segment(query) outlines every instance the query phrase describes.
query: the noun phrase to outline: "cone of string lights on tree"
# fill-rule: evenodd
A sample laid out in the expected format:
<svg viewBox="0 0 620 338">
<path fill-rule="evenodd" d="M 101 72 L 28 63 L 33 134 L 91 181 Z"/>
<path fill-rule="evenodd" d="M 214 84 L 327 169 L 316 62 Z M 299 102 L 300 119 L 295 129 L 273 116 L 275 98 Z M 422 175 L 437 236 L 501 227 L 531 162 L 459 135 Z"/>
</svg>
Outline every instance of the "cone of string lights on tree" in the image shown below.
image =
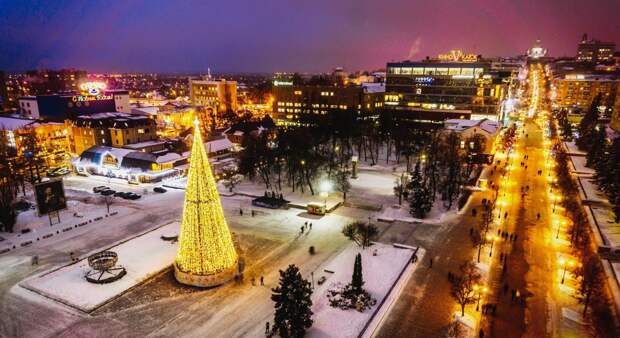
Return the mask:
<svg viewBox="0 0 620 338">
<path fill-rule="evenodd" d="M 195 120 L 194 137 L 192 149 L 179 238 L 179 247 L 174 267 L 175 277 L 180 283 L 200 287 L 212 287 L 228 282 L 238 274 L 238 257 L 232 235 L 227 224 L 214 179 L 200 133 L 197 120 Z"/>
</svg>

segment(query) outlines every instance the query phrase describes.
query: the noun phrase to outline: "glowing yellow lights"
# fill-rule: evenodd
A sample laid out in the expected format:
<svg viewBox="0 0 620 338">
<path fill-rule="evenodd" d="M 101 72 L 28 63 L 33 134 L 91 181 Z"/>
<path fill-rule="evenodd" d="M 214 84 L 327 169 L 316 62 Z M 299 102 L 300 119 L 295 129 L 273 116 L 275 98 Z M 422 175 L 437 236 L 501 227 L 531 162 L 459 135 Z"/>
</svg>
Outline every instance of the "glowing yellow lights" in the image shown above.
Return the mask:
<svg viewBox="0 0 620 338">
<path fill-rule="evenodd" d="M 182 272 L 194 275 L 205 276 L 214 275 L 224 271 L 229 271 L 236 268 L 238 257 L 229 228 L 226 222 L 214 179 L 203 144 L 198 125 L 196 120 L 194 131 L 194 140 L 190 160 L 190 164 L 179 238 L 179 247 L 176 262 L 176 268 Z"/>
<path fill-rule="evenodd" d="M 80 90 L 86 94 L 95 96 L 101 94 L 101 92 L 107 88 L 106 84 L 102 82 L 84 82 L 79 85 Z"/>
</svg>

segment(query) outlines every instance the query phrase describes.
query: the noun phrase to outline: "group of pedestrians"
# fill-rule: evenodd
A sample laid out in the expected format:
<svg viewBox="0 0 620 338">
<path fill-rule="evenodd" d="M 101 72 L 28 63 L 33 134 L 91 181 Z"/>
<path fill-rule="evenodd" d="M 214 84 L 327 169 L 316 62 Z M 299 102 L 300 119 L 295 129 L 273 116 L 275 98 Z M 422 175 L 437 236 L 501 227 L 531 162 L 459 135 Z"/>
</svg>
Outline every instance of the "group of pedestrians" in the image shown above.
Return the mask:
<svg viewBox="0 0 620 338">
<path fill-rule="evenodd" d="M 301 227 L 300 230 L 300 234 L 305 234 L 303 233 L 307 230 L 308 231 L 312 230 L 312 225 L 311 221 L 310 223 L 306 221 Z"/>
</svg>

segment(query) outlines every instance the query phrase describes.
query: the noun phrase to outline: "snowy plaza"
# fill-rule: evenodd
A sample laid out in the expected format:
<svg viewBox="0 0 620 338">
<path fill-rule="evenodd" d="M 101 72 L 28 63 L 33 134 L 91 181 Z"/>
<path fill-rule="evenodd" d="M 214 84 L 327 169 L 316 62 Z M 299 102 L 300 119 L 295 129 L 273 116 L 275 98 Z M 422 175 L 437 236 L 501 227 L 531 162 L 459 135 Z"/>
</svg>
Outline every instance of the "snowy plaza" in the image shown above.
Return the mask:
<svg viewBox="0 0 620 338">
<path fill-rule="evenodd" d="M 308 333 L 317 337 L 341 336 L 354 337 L 365 331 L 372 332 L 381 322 L 404 285 L 414 272 L 417 264 L 410 264 L 412 254 L 419 246 L 429 242 L 440 226 L 436 220 L 410 222 L 404 210 L 394 213 L 395 198 L 391 189 L 395 174 L 391 168 L 360 170 L 360 179 L 353 182 L 347 205 L 341 206 L 325 216 L 311 215 L 299 207 L 281 211 L 251 206 L 252 195 L 261 195 L 260 184 L 246 182 L 232 192 L 218 185 L 226 220 L 236 240 L 245 263 L 244 278 L 216 288 L 203 290 L 179 284 L 174 278 L 171 266 L 177 251 L 177 244 L 160 238 L 178 234 L 184 189 L 171 189 L 165 194 L 146 193 L 141 201 L 111 206 L 112 215 L 67 232 L 53 232 L 76 222 L 67 211 L 62 217 L 62 223 L 50 227 L 47 218 L 30 217 L 22 226 L 34 229 L 30 234 L 10 237 L 0 244 L 9 247 L 16 244 L 16 248 L 0 256 L 0 262 L 9 268 L 1 274 L 2 287 L 5 291 L 0 311 L 6 313 L 20 311 L 23 315 L 0 328 L 0 332 L 28 337 L 72 334 L 93 336 L 170 335 L 193 336 L 221 332 L 218 336 L 263 335 L 265 323 L 273 320 L 273 304 L 269 296 L 278 279 L 278 270 L 296 264 L 305 278 L 314 282 L 313 306 L 315 325 Z M 379 303 L 363 313 L 337 310 L 327 305 L 326 290 L 335 284 L 347 282 L 351 277 L 353 255 L 362 251 L 367 289 Z M 119 254 L 118 264 L 127 269 L 127 275 L 115 282 L 100 285 L 87 283 L 83 276 L 89 269 L 87 259 L 92 253 L 108 249 Z M 79 197 L 84 206 L 73 208 L 87 219 L 105 212 L 105 206 L 88 198 L 91 188 L 101 183 L 75 177 L 67 179 L 67 193 Z M 342 227 L 351 221 L 369 219 L 381 229 L 377 244 L 363 250 L 342 235 Z M 306 194 L 291 194 L 296 204 L 316 202 L 323 198 Z M 21 247 L 19 243 L 52 231 L 55 236 Z M 387 211 L 394 217 L 388 223 L 379 221 Z M 337 203 L 342 196 L 330 194 L 328 204 Z M 300 234 L 300 227 L 305 223 L 312 223 L 312 228 Z M 406 243 L 414 247 L 395 248 L 393 242 Z M 32 255 L 38 255 L 39 265 L 31 265 Z M 125 189 L 122 183 L 109 182 L 113 187 Z M 349 323 L 345 333 L 338 323 Z M 74 254 L 78 261 L 70 262 L 69 252 Z M 418 249 L 419 259 L 424 258 L 424 249 Z M 316 251 L 312 256 L 308 251 L 312 245 Z M 325 282 L 318 286 L 320 277 L 325 277 Z M 46 320 L 38 320 L 45 312 Z M 109 328 L 110 320 L 117 324 Z M 128 187 L 139 191 L 147 189 Z"/>
</svg>

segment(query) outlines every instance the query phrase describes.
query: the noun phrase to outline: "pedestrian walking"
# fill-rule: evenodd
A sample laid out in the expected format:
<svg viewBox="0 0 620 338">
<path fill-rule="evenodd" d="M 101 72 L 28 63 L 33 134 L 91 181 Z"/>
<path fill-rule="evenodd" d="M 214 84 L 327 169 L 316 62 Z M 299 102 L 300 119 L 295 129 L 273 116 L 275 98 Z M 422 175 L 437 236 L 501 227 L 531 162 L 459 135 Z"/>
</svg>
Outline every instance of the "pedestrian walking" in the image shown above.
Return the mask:
<svg viewBox="0 0 620 338">
<path fill-rule="evenodd" d="M 471 237 L 473 234 L 473 227 L 471 227 L 469 233 Z"/>
<path fill-rule="evenodd" d="M 239 211 L 240 216 L 243 216 L 243 210 L 241 207 Z"/>
<path fill-rule="evenodd" d="M 260 280 L 261 287 L 262 286 L 264 286 L 264 276 L 261 275 Z"/>
<path fill-rule="evenodd" d="M 301 234 L 305 233 L 304 232 L 304 226 L 301 226 L 300 231 Z"/>
<path fill-rule="evenodd" d="M 508 212 L 505 212 L 504 216 L 505 220 L 506 218 L 507 220 Z"/>
<path fill-rule="evenodd" d="M 479 334 L 479 338 L 484 338 L 484 333 L 483 329 L 480 329 Z"/>
<path fill-rule="evenodd" d="M 540 213 L 537 213 L 537 218 L 539 221 L 541 216 Z"/>
<path fill-rule="evenodd" d="M 503 262 L 504 254 L 502 253 L 500 253 L 500 262 Z"/>
<path fill-rule="evenodd" d="M 433 264 L 433 258 L 430 258 L 429 264 L 429 268 L 432 268 Z"/>
<path fill-rule="evenodd" d="M 252 286 L 255 286 L 255 278 L 253 277 L 252 276 L 251 281 Z"/>
<path fill-rule="evenodd" d="M 503 292 L 505 295 L 508 291 L 508 289 L 509 287 L 507 282 L 505 282 L 503 288 Z"/>
<path fill-rule="evenodd" d="M 266 323 L 265 330 L 265 334 L 269 334 L 270 332 L 270 324 L 268 320 Z"/>
<path fill-rule="evenodd" d="M 309 228 L 311 231 L 312 227 L 312 223 L 309 223 Z"/>
<path fill-rule="evenodd" d="M 513 241 L 514 242 L 516 242 L 517 238 L 517 234 L 514 234 Z"/>
<path fill-rule="evenodd" d="M 304 226 L 307 226 L 308 224 L 307 220 L 304 224 Z"/>
<path fill-rule="evenodd" d="M 498 229 L 498 236 L 502 235 L 501 234 L 501 229 Z"/>
</svg>

